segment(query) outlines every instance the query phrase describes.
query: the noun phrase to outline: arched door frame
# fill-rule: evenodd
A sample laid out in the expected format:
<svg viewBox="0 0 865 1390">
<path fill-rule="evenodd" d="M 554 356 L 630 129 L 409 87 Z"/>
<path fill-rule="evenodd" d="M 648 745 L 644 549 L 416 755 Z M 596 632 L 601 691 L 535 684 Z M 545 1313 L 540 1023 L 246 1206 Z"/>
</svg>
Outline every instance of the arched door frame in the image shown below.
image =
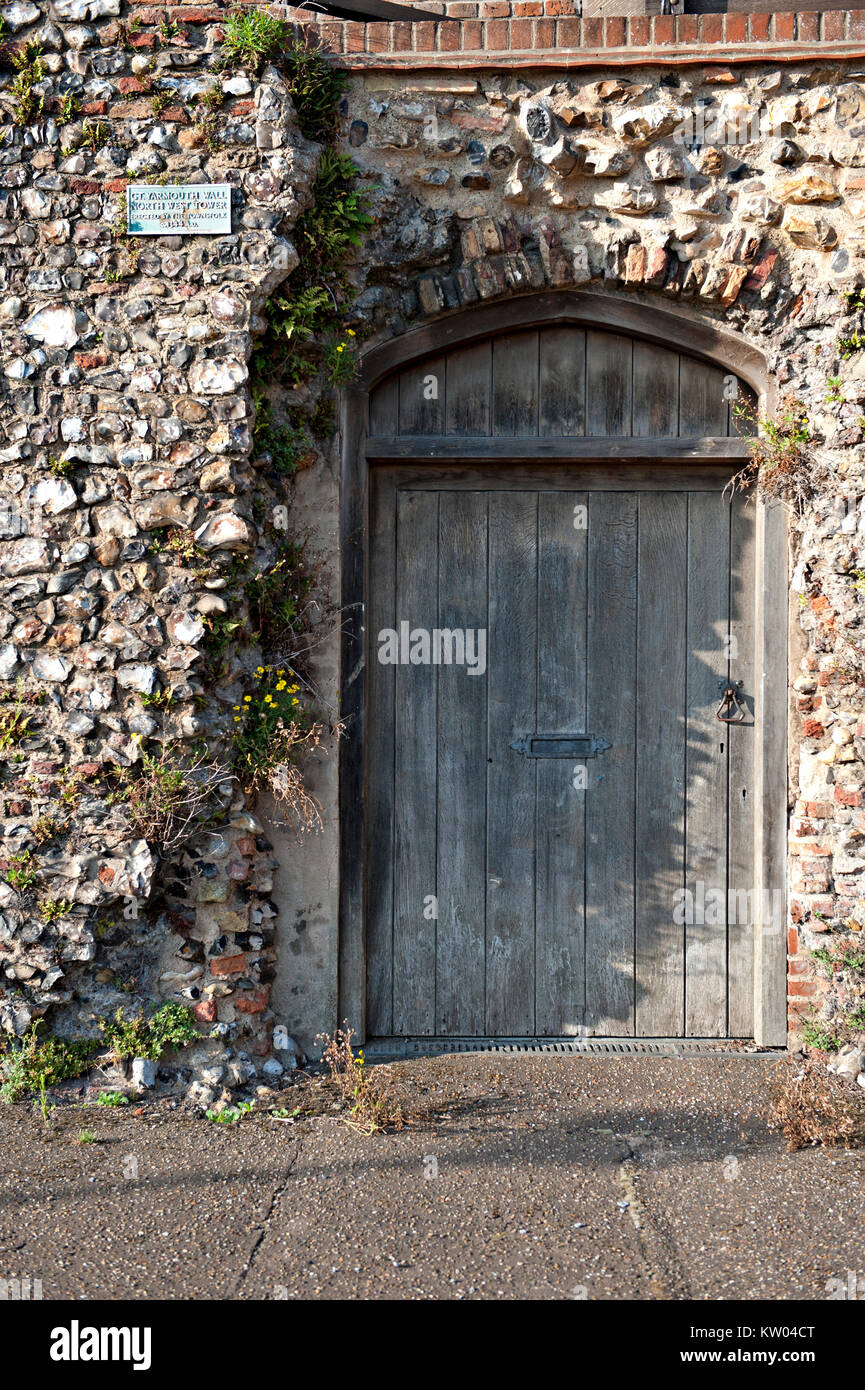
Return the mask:
<svg viewBox="0 0 865 1390">
<path fill-rule="evenodd" d="M 460 310 L 368 348 L 362 355 L 359 381 L 341 392 L 341 596 L 340 709 L 347 728 L 340 749 L 340 842 L 338 1011 L 364 1040 L 366 1022 L 365 881 L 365 682 L 368 575 L 369 470 L 379 460 L 430 461 L 442 457 L 443 443 L 419 437 L 411 445 L 368 437 L 369 394 L 385 377 L 431 355 L 501 333 L 547 325 L 568 324 L 623 333 L 704 359 L 737 375 L 757 393 L 763 409 L 771 408 L 774 394 L 764 354 L 729 330 L 677 308 L 599 293 L 556 290 Z M 768 921 L 756 924 L 754 964 L 755 1039 L 764 1046 L 784 1046 L 787 1034 L 786 977 L 787 695 L 787 545 L 784 509 L 756 501 L 758 592 L 756 598 L 757 681 L 753 699 L 762 713 L 756 745 L 755 902 L 772 906 Z M 556 441 L 555 457 L 606 459 L 638 456 L 657 462 L 737 462 L 745 453 L 743 442 L 735 439 L 702 453 L 677 448 L 672 441 L 595 439 Z M 506 465 L 510 458 L 530 458 L 526 440 L 489 440 L 486 457 Z M 467 441 L 454 440 L 452 457 L 460 457 Z M 549 441 L 543 441 L 543 457 L 551 458 Z"/>
</svg>

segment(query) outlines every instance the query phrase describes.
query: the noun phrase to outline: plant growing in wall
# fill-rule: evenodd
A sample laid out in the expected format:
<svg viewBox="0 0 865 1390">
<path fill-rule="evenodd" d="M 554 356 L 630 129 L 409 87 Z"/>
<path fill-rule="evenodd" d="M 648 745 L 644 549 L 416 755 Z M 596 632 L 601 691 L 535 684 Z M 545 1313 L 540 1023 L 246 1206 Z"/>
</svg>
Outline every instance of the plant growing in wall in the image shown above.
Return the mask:
<svg viewBox="0 0 865 1390">
<path fill-rule="evenodd" d="M 734 418 L 742 433 L 749 436 L 749 460 L 731 481 L 730 486 L 738 490 L 745 490 L 755 485 L 764 499 L 781 501 L 800 516 L 826 479 L 826 469 L 816 461 L 811 446 L 811 427 L 805 405 L 794 395 L 788 394 L 780 401 L 774 414 L 755 413 L 747 406 L 733 406 Z"/>
</svg>

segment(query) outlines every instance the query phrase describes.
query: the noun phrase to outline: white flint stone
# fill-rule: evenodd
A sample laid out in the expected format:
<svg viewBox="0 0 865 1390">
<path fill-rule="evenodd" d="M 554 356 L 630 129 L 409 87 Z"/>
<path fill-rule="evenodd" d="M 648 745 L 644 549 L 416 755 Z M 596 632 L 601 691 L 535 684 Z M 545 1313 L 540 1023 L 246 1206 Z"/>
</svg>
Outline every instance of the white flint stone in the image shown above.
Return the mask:
<svg viewBox="0 0 865 1390">
<path fill-rule="evenodd" d="M 219 360 L 206 360 L 194 362 L 189 372 L 189 388 L 192 393 L 220 395 L 232 393 L 247 380 L 248 373 L 246 365 L 236 359 L 225 359 Z"/>
<path fill-rule="evenodd" d="M 67 681 L 71 667 L 64 658 L 45 654 L 41 654 L 34 659 L 32 666 L 32 674 L 35 679 L 56 683 Z"/>
<path fill-rule="evenodd" d="M 68 349 L 74 346 L 79 340 L 76 312 L 70 307 L 62 304 L 54 304 L 38 310 L 30 316 L 22 326 L 21 331 L 28 336 L 34 338 L 47 346 Z"/>
</svg>

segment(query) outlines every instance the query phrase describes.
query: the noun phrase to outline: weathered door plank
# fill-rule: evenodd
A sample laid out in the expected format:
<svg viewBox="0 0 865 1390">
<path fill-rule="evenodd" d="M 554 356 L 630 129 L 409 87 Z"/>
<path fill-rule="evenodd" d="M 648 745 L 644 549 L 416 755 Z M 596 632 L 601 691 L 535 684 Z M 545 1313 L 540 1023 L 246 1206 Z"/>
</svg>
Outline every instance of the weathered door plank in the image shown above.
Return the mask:
<svg viewBox="0 0 865 1390">
<path fill-rule="evenodd" d="M 632 1035 L 634 1031 L 634 787 L 637 507 L 634 493 L 597 493 L 589 498 L 587 656 L 588 683 L 587 730 L 610 741 L 612 746 L 592 763 L 587 793 L 586 876 L 586 961 L 587 1023 L 597 1034 Z"/>
<path fill-rule="evenodd" d="M 756 509 L 752 500 L 736 493 L 730 514 L 732 531 L 730 591 L 730 637 L 736 642 L 731 651 L 730 678 L 743 681 L 743 695 L 748 714 L 742 726 L 729 729 L 729 888 L 736 891 L 735 908 L 729 926 L 729 1033 L 735 1037 L 753 1037 L 754 1019 L 754 894 L 758 891 L 755 858 L 755 722 L 768 716 L 766 711 L 756 708 L 755 613 L 756 573 Z M 785 927 L 783 904 L 770 902 L 778 932 L 784 935 Z M 746 900 L 751 911 L 745 911 Z"/>
<path fill-rule="evenodd" d="M 688 724 L 685 888 L 691 893 L 690 905 L 699 920 L 684 923 L 686 952 L 686 1035 L 702 1037 L 724 1037 L 727 1029 L 727 796 L 730 732 L 715 716 L 721 696 L 717 683 L 728 675 L 727 643 L 729 623 L 729 499 L 721 493 L 689 495 L 688 606 Z"/>
<path fill-rule="evenodd" d="M 537 493 L 493 493 L 489 500 L 489 636 L 488 640 L 486 1014 L 487 1032 L 492 1035 L 532 1035 L 535 1026 L 534 1005 L 535 763 L 508 747 L 513 740 L 535 730 L 537 662 Z"/>
<path fill-rule="evenodd" d="M 421 1035 L 435 1032 L 435 976 L 436 922 L 424 917 L 424 898 L 436 894 L 436 755 L 435 740 L 438 667 L 431 664 L 397 664 L 395 681 L 394 878 L 394 962 L 393 966 L 394 1030 L 396 1034 Z M 434 629 L 437 616 L 437 559 L 439 524 L 439 496 L 433 492 L 398 493 L 397 508 L 396 629 L 406 620 L 412 632 Z"/>
<path fill-rule="evenodd" d="M 638 498 L 638 574 L 635 841 L 636 845 L 635 950 L 636 1033 L 641 1036 L 679 1036 L 684 1029 L 684 936 L 682 926 L 675 922 L 673 907 L 683 879 L 684 841 L 687 495 L 646 493 Z"/>
<path fill-rule="evenodd" d="M 537 762 L 536 1001 L 536 1034 L 553 1036 L 574 1035 L 585 1020 L 584 860 L 585 856 L 585 773 L 593 764 L 554 759 Z M 538 532 L 538 697 L 537 728 L 539 732 L 586 732 L 586 667 L 587 493 L 543 493 L 539 495 Z"/>
<path fill-rule="evenodd" d="M 483 849 L 486 825 L 486 673 L 471 675 L 467 665 L 441 664 L 438 673 L 437 746 L 437 875 L 436 1032 L 446 1035 L 482 1036 L 484 1032 L 485 870 Z M 440 494 L 438 626 L 446 630 L 487 630 L 487 493 Z"/>
</svg>

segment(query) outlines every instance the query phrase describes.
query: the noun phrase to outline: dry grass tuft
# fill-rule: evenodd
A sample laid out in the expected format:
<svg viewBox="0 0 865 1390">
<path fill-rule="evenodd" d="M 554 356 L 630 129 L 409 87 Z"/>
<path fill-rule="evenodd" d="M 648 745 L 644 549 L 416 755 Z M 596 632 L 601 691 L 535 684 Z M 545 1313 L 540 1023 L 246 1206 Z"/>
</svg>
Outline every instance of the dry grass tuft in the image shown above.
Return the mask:
<svg viewBox="0 0 865 1390">
<path fill-rule="evenodd" d="M 791 1151 L 813 1146 L 853 1148 L 865 1144 L 865 1104 L 847 1084 L 829 1074 L 810 1060 L 786 1058 L 773 1069 L 769 1089 L 769 1104 L 766 1116 L 770 1128 L 782 1132 Z"/>
<path fill-rule="evenodd" d="M 363 1050 L 354 1053 L 351 1044 L 353 1031 L 345 1020 L 342 1029 L 337 1028 L 332 1037 L 328 1034 L 319 1035 L 315 1040 L 324 1042 L 323 1058 L 329 1069 L 330 1078 L 348 1112 L 343 1118 L 345 1123 L 366 1135 L 401 1130 L 406 1122 L 400 1105 L 378 1078 L 368 1072 Z"/>
</svg>

